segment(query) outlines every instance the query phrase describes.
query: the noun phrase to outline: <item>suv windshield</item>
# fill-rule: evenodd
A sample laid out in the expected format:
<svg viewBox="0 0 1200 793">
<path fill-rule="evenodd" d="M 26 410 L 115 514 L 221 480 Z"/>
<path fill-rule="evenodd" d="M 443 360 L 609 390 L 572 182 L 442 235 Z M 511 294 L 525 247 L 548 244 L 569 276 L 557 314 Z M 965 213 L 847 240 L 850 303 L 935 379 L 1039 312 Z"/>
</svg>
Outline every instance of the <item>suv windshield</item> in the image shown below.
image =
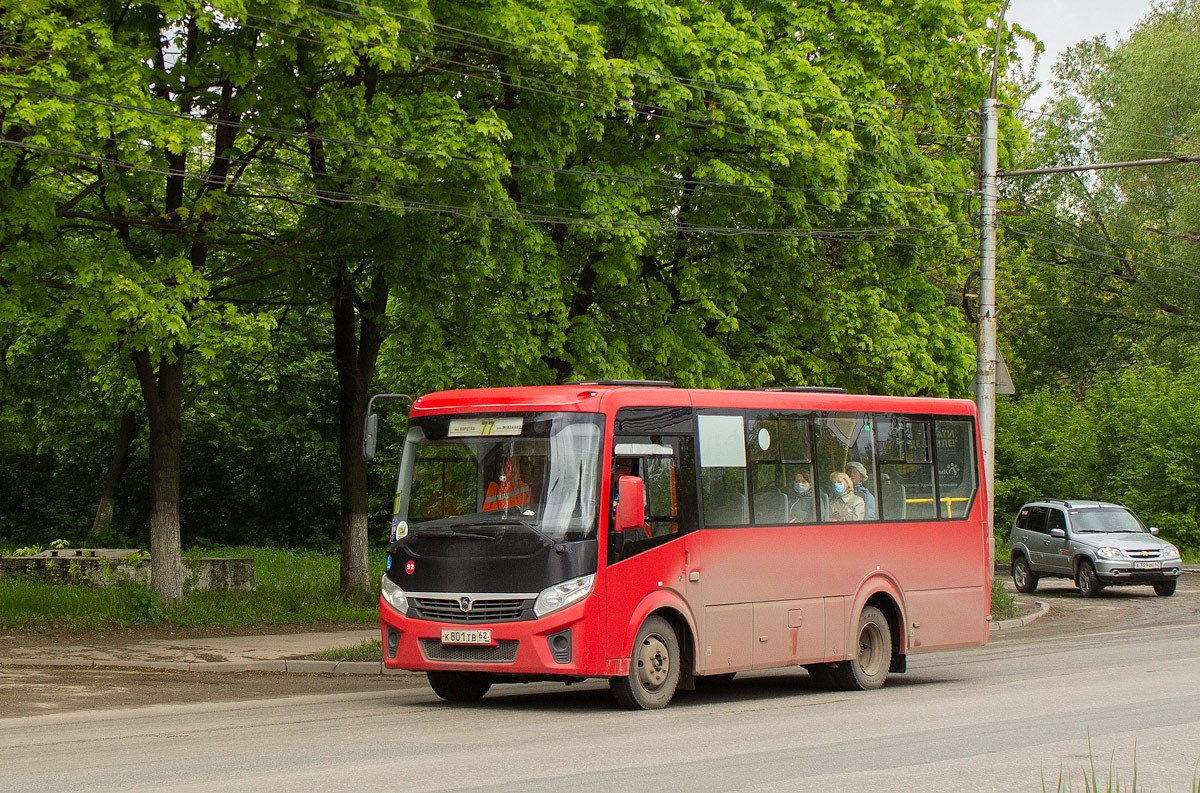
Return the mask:
<svg viewBox="0 0 1200 793">
<path fill-rule="evenodd" d="M 412 536 L 491 538 L 514 532 L 527 534 L 545 543 L 594 537 L 598 526 L 602 416 L 576 413 L 526 413 L 461 416 L 424 417 L 412 420 L 406 437 L 397 487 L 393 525 L 405 521 Z"/>
<path fill-rule="evenodd" d="M 1080 533 L 1149 533 L 1145 527 L 1135 515 L 1126 509 L 1110 507 L 1106 508 L 1078 509 L 1070 510 L 1071 524 L 1074 531 Z"/>
</svg>

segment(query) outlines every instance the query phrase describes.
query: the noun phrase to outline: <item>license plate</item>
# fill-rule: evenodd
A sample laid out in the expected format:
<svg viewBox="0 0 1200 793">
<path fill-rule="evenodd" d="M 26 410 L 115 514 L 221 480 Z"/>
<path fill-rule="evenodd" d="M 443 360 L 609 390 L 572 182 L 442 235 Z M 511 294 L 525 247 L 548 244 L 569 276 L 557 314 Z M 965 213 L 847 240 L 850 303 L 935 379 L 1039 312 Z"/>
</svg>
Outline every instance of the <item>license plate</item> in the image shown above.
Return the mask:
<svg viewBox="0 0 1200 793">
<path fill-rule="evenodd" d="M 492 645 L 491 630 L 442 629 L 441 634 L 441 644 L 476 645 Z"/>
<path fill-rule="evenodd" d="M 1134 563 L 1134 568 L 1139 570 L 1146 569 L 1160 569 L 1162 563 L 1159 561 L 1138 561 Z"/>
</svg>

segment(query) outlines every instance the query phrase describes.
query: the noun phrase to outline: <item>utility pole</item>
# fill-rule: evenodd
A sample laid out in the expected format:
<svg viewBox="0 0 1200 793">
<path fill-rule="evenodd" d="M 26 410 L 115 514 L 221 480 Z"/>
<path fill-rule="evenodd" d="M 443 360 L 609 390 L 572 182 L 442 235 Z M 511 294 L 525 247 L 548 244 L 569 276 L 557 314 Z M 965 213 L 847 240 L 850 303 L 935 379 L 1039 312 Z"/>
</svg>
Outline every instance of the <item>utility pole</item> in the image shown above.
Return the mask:
<svg viewBox="0 0 1200 793">
<path fill-rule="evenodd" d="M 976 400 L 983 456 L 987 498 L 985 508 L 991 559 L 995 556 L 994 520 L 994 476 L 997 349 L 995 289 L 998 187 L 997 182 L 998 158 L 998 62 L 1002 39 L 1003 19 L 1010 0 L 1005 0 L 997 21 L 996 39 L 989 95 L 982 103 L 981 184 L 981 238 L 976 394 Z"/>
</svg>

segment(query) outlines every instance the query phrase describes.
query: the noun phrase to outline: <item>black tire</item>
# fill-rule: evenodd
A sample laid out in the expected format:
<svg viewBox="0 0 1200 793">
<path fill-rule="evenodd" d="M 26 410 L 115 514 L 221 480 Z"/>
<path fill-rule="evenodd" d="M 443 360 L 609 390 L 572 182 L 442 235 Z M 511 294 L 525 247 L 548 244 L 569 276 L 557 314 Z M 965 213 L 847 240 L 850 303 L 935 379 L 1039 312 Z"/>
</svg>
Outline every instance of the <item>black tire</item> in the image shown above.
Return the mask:
<svg viewBox="0 0 1200 793">
<path fill-rule="evenodd" d="M 1076 574 L 1076 583 L 1081 595 L 1086 598 L 1094 598 L 1099 596 L 1104 587 L 1097 576 L 1093 564 L 1089 561 L 1085 559 L 1080 561 Z"/>
<path fill-rule="evenodd" d="M 867 690 L 880 688 L 884 683 L 891 665 L 892 651 L 890 628 L 882 612 L 870 606 L 864 608 L 859 620 L 854 657 L 838 663 L 834 673 L 838 686 L 844 690 Z"/>
<path fill-rule="evenodd" d="M 487 693 L 491 686 L 491 682 L 481 674 L 477 673 L 442 671 L 428 671 L 427 675 L 428 681 L 434 692 L 442 699 L 451 702 L 474 702 L 479 700 Z"/>
<path fill-rule="evenodd" d="M 1154 582 L 1153 586 L 1156 596 L 1169 597 L 1175 593 L 1177 585 L 1177 580 L 1171 579 L 1162 581 Z"/>
<path fill-rule="evenodd" d="M 1022 554 L 1013 559 L 1011 568 L 1014 585 L 1018 592 L 1028 594 L 1036 591 L 1039 581 L 1039 576 L 1033 572 L 1027 559 Z"/>
<path fill-rule="evenodd" d="M 631 654 L 629 671 L 627 676 L 610 678 L 610 688 L 618 704 L 626 709 L 643 710 L 659 709 L 666 706 L 674 695 L 680 675 L 680 654 L 678 638 L 669 623 L 660 617 L 652 616 L 645 621 L 637 633 Z"/>
<path fill-rule="evenodd" d="M 805 667 L 815 687 L 819 689 L 828 690 L 833 690 L 839 687 L 835 675 L 833 665 L 822 663 L 807 665 Z"/>
</svg>

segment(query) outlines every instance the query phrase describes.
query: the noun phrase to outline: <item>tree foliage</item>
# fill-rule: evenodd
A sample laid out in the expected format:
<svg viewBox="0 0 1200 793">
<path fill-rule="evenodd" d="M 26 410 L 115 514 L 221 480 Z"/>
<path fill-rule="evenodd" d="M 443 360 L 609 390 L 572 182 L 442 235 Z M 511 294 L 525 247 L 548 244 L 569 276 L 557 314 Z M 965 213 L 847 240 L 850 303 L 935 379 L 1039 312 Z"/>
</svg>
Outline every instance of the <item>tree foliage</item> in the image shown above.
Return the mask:
<svg viewBox="0 0 1200 793">
<path fill-rule="evenodd" d="M 816 383 L 883 392 L 963 395 L 973 365 L 969 332 L 944 295 L 971 268 L 976 244 L 970 218 L 978 102 L 985 90 L 996 0 L 918 0 L 900 7 L 881 0 L 830 3 L 597 0 L 306 4 L 287 0 L 39 1 L 4 8 L 0 40 L 0 313 L 5 365 L 5 443 L 38 464 L 50 449 L 18 437 L 21 411 L 34 410 L 51 439 L 82 420 L 107 429 L 83 446 L 58 446 L 98 486 L 119 419 L 132 405 L 149 425 L 128 476 L 151 497 L 121 496 L 118 525 L 139 536 L 148 521 L 154 559 L 177 559 L 180 538 L 340 541 L 344 592 L 367 587 L 368 475 L 357 453 L 369 392 L 562 381 L 578 377 L 661 377 L 697 387 Z M 49 362 L 86 382 L 83 410 L 62 399 L 66 380 L 36 375 Z"/>
</svg>

